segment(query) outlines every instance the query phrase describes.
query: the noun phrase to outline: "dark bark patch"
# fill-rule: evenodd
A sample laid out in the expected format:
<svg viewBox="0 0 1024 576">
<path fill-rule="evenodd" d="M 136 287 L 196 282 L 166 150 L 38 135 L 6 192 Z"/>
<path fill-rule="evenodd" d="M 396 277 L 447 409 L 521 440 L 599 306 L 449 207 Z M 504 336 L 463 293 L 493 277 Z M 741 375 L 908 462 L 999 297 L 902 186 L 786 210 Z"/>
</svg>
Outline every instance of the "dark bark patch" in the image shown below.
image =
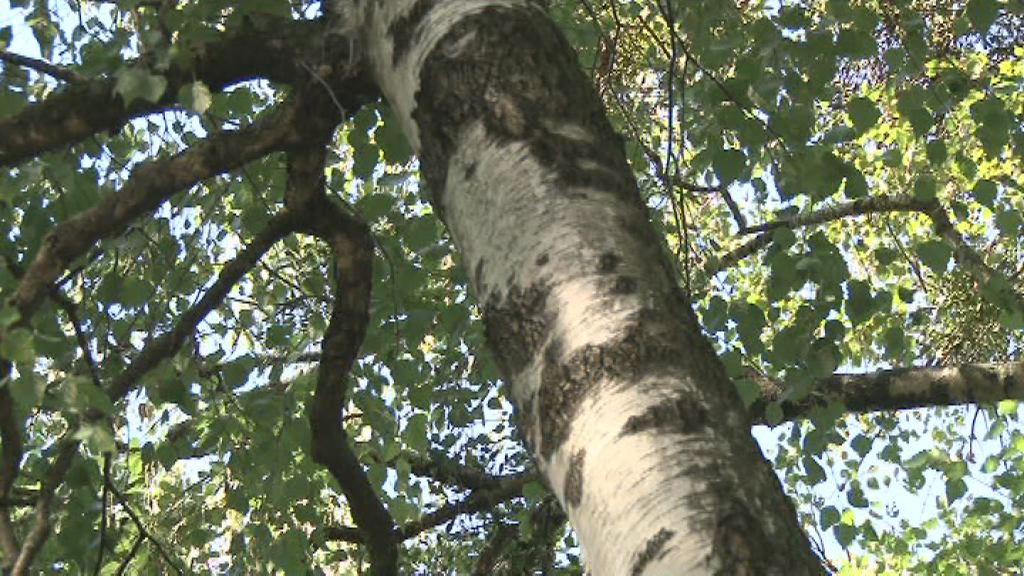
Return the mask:
<svg viewBox="0 0 1024 576">
<path fill-rule="evenodd" d="M 540 267 L 546 265 L 549 261 L 549 256 L 546 252 L 537 257 L 536 261 L 536 265 Z"/>
<path fill-rule="evenodd" d="M 648 565 L 652 562 L 664 557 L 672 548 L 666 548 L 667 543 L 675 533 L 673 530 L 663 528 L 645 543 L 644 549 L 640 551 L 634 561 L 630 572 L 631 576 L 641 576 Z"/>
<path fill-rule="evenodd" d="M 612 252 L 606 252 L 600 255 L 598 265 L 598 272 L 604 274 L 609 274 L 615 271 L 620 260 L 618 256 Z"/>
<path fill-rule="evenodd" d="M 480 258 L 474 267 L 474 279 L 475 287 L 478 292 L 482 292 L 484 288 L 482 279 L 483 277 L 483 273 L 484 259 Z"/>
<path fill-rule="evenodd" d="M 651 406 L 641 414 L 632 416 L 626 422 L 621 432 L 622 436 L 640 433 L 650 430 L 657 430 L 670 433 L 691 434 L 701 430 L 707 424 L 707 410 L 693 399 L 682 398 L 668 399 L 661 403 Z"/>
<path fill-rule="evenodd" d="M 508 378 L 517 373 L 532 359 L 546 339 L 551 321 L 546 305 L 549 289 L 543 285 L 536 285 L 523 289 L 512 283 L 503 300 L 495 295 L 483 306 L 483 314 L 485 333 L 491 350 L 495 353 L 498 365 Z"/>
<path fill-rule="evenodd" d="M 586 454 L 585 450 L 582 449 L 577 451 L 572 455 L 567 473 L 565 479 L 563 489 L 565 500 L 567 505 L 574 508 L 578 506 L 582 500 L 583 490 L 583 468 Z"/>
<path fill-rule="evenodd" d="M 748 512 L 745 505 L 736 501 L 725 514 L 721 516 L 715 527 L 713 550 L 709 558 L 716 564 L 714 574 L 722 576 L 753 575 L 762 573 L 759 567 L 763 559 L 778 554 L 763 531 L 761 523 Z"/>
<path fill-rule="evenodd" d="M 557 177 L 558 189 L 570 194 L 581 186 L 621 194 L 639 207 L 643 206 L 623 151 L 623 141 L 604 116 L 603 106 L 580 67 L 571 47 L 561 32 L 542 11 L 532 8 L 491 6 L 463 19 L 452 27 L 427 58 L 420 72 L 421 84 L 412 116 L 419 126 L 422 144 L 421 165 L 426 185 L 438 195 L 434 202 L 441 200 L 449 163 L 466 125 L 481 121 L 490 136 L 499 141 L 525 143 L 535 160 L 544 164 Z M 559 129 L 566 124 L 582 130 L 583 139 L 574 132 Z M 395 29 L 397 55 L 400 35 Z"/>
<path fill-rule="evenodd" d="M 406 55 L 413 44 L 416 35 L 420 33 L 420 26 L 425 16 L 433 6 L 433 0 L 418 0 L 407 14 L 395 20 L 389 27 L 388 32 L 394 43 L 393 60 L 392 65 L 397 66 Z"/>
<path fill-rule="evenodd" d="M 565 442 L 571 425 L 583 400 L 601 380 L 610 379 L 626 384 L 657 365 L 674 365 L 685 368 L 689 352 L 684 344 L 688 341 L 668 332 L 670 325 L 663 316 L 649 310 L 637 313 L 630 326 L 619 339 L 599 345 L 582 346 L 563 361 L 562 343 L 555 341 L 550 343 L 544 353 L 538 404 L 541 433 L 541 455 L 546 459 Z"/>
<path fill-rule="evenodd" d="M 637 288 L 637 282 L 635 278 L 624 275 L 620 275 L 615 280 L 612 286 L 612 293 L 616 295 L 626 295 L 634 293 Z"/>
<path fill-rule="evenodd" d="M 477 167 L 477 162 L 471 162 L 465 169 L 464 177 L 468 180 L 472 179 L 475 175 Z"/>
</svg>

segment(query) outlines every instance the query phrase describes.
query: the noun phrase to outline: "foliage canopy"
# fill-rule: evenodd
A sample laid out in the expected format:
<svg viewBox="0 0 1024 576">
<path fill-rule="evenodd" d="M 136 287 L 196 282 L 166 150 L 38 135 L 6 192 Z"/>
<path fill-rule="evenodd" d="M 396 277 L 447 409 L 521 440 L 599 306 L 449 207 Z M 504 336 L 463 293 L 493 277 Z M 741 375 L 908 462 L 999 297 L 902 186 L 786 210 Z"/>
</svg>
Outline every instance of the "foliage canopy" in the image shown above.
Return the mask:
<svg viewBox="0 0 1024 576">
<path fill-rule="evenodd" d="M 536 480 L 514 429 L 465 274 L 418 181 L 416 160 L 388 109 L 360 79 L 332 82 L 320 65 L 333 63 L 317 3 L 303 0 L 134 0 L 126 1 L 15 0 L 0 12 L 0 294 L 0 354 L 10 367 L 1 385 L 15 403 L 0 419 L 7 455 L 11 428 L 24 441 L 20 474 L 0 494 L 19 538 L 28 538 L 39 502 L 52 492 L 52 533 L 37 562 L 59 572 L 360 573 L 367 556 L 334 478 L 310 457 L 311 434 L 306 409 L 315 386 L 319 347 L 330 318 L 336 268 L 328 245 L 277 217 L 286 194 L 288 135 L 274 128 L 275 117 L 304 114 L 290 99 L 299 83 L 319 83 L 345 121 L 332 137 L 324 180 L 330 195 L 371 230 L 375 257 L 369 322 L 347 400 L 345 425 L 356 456 L 404 537 L 403 573 L 579 574 L 578 550 L 556 503 Z M 1009 379 L 1005 395 L 975 406 L 942 391 L 900 405 L 878 395 L 856 403 L 820 383 L 835 372 L 989 363 L 1017 369 L 1024 321 L 1024 4 L 1014 0 L 834 0 L 725 2 L 553 0 L 547 8 L 577 49 L 626 145 L 654 221 L 678 264 L 678 275 L 757 421 L 779 426 L 759 435 L 828 565 L 843 573 L 1015 573 L 1024 569 L 1024 431 Z M 33 262 L 53 244 L 71 255 L 44 285 L 33 287 Z M 935 408 L 895 413 L 894 408 L 931 405 Z"/>
</svg>

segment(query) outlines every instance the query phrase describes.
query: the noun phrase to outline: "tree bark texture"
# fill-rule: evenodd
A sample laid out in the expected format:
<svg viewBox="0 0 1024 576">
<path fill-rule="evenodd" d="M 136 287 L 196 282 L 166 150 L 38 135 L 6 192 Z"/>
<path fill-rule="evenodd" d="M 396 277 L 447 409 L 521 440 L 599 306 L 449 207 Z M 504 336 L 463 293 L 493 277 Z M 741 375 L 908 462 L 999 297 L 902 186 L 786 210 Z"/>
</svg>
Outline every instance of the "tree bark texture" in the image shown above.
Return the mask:
<svg viewBox="0 0 1024 576">
<path fill-rule="evenodd" d="M 650 222 L 622 146 L 571 47 L 541 8 L 528 0 L 340 0 L 342 26 L 364 58 L 421 161 L 422 184 L 454 240 L 483 313 L 489 344 L 505 376 L 520 428 L 543 476 L 559 499 L 579 537 L 590 570 L 595 576 L 707 574 L 816 574 L 822 571 L 774 474 L 749 434 L 750 424 L 742 404 L 677 285 L 671 265 Z"/>
</svg>

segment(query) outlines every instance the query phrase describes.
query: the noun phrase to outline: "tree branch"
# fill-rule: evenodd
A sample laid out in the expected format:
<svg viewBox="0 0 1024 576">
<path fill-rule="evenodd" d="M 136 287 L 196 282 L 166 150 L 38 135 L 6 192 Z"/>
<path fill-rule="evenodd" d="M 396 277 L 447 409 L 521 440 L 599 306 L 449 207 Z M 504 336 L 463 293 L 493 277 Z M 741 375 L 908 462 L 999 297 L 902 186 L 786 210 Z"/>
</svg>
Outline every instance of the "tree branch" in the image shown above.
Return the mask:
<svg viewBox="0 0 1024 576">
<path fill-rule="evenodd" d="M 9 64 L 30 69 L 40 73 L 45 74 L 66 82 L 74 83 L 87 81 L 88 78 L 69 68 L 52 64 L 43 60 L 29 57 L 4 50 L 0 50 L 0 60 Z"/>
<path fill-rule="evenodd" d="M 313 460 L 328 469 L 344 493 L 361 538 L 369 549 L 373 574 L 383 576 L 398 575 L 396 525 L 365 473 L 347 438 L 343 424 L 349 374 L 365 335 L 368 321 L 372 278 L 373 243 L 368 226 L 327 198 L 323 188 L 323 173 L 327 143 L 332 132 L 328 126 L 309 126 L 305 140 L 307 145 L 288 150 L 288 182 L 285 194 L 286 206 L 297 214 L 302 224 L 301 230 L 326 242 L 331 247 L 336 283 L 332 311 L 322 342 L 315 392 L 309 406 Z M 323 115 L 308 111 L 310 118 Z"/>
<path fill-rule="evenodd" d="M 956 261 L 981 285 L 997 284 L 1020 311 L 1024 312 L 1024 295 L 1014 289 L 1004 275 L 987 264 L 956 229 L 950 219 L 947 210 L 936 200 L 922 200 L 906 193 L 887 196 L 872 196 L 769 222 L 744 229 L 744 233 L 759 233 L 756 237 L 726 254 L 705 268 L 705 275 L 709 278 L 769 245 L 772 240 L 771 230 L 784 227 L 792 229 L 829 222 L 847 217 L 901 211 L 918 212 L 926 215 L 932 220 L 935 231 L 953 250 Z"/>
<path fill-rule="evenodd" d="M 115 131 L 132 118 L 175 106 L 179 88 L 195 81 L 202 81 L 213 91 L 219 91 L 235 83 L 258 77 L 278 82 L 291 83 L 307 76 L 300 63 L 304 61 L 316 61 L 321 52 L 314 43 L 322 34 L 322 23 L 268 17 L 252 21 L 238 32 L 231 33 L 192 50 L 191 64 L 185 65 L 174 64 L 165 72 L 167 86 L 162 97 L 155 104 L 138 99 L 127 106 L 115 91 L 116 79 L 107 77 L 74 83 L 40 102 L 32 104 L 17 114 L 0 120 L 0 167 L 13 165 L 43 153 L 79 142 L 95 133 Z M 142 61 L 132 61 L 127 66 L 143 66 Z"/>
<path fill-rule="evenodd" d="M 950 220 L 947 211 L 936 203 L 931 209 L 926 212 L 932 221 L 936 232 L 953 250 L 956 261 L 962 267 L 981 285 L 994 285 L 1000 288 L 999 292 L 1006 295 L 1017 307 L 1019 312 L 1024 313 L 1024 295 L 1014 288 L 1004 275 L 987 264 L 981 256 L 967 242 L 963 236 L 956 229 Z"/>
<path fill-rule="evenodd" d="M 154 210 L 176 193 L 203 180 L 232 169 L 284 146 L 292 133 L 290 128 L 301 107 L 294 101 L 251 126 L 239 131 L 221 132 L 172 157 L 148 162 L 137 166 L 121 190 L 106 195 L 92 208 L 77 214 L 55 227 L 45 238 L 33 261 L 27 268 L 10 301 L 20 312 L 23 321 L 30 317 L 43 296 L 69 264 L 84 254 L 101 240 L 118 234 L 130 223 L 139 217 Z"/>
<path fill-rule="evenodd" d="M 456 486 L 465 490 L 494 489 L 504 485 L 512 478 L 523 477 L 526 481 L 538 479 L 536 472 L 532 470 L 515 476 L 502 476 L 491 474 L 475 468 L 461 464 L 448 458 L 443 454 L 437 451 L 432 451 L 429 455 L 410 452 L 403 453 L 402 457 L 409 461 L 412 473 L 418 476 L 432 479 L 436 481 Z"/>
<path fill-rule="evenodd" d="M 36 555 L 49 536 L 50 528 L 50 515 L 53 501 L 55 494 L 71 465 L 77 452 L 78 441 L 70 440 L 70 432 L 58 444 L 57 455 L 53 463 L 47 471 L 36 504 L 34 514 L 35 520 L 31 529 L 23 542 L 8 576 L 20 576 L 27 574 Z"/>
<path fill-rule="evenodd" d="M 168 553 L 166 548 L 152 533 L 148 531 L 138 514 L 134 511 L 123 494 L 113 483 L 108 481 L 106 485 L 127 514 L 136 526 L 139 533 L 139 542 L 143 539 L 149 540 L 162 558 L 170 566 L 179 574 L 185 573 L 180 567 L 183 563 Z M 129 554 L 129 559 L 132 555 L 133 554 Z"/>
<path fill-rule="evenodd" d="M 856 199 L 852 201 L 829 206 L 810 212 L 782 218 L 755 226 L 750 226 L 741 231 L 745 233 L 763 233 L 780 227 L 793 228 L 803 227 L 837 220 L 847 217 L 899 211 L 926 211 L 934 208 L 934 203 L 919 199 L 915 196 L 904 194 L 883 196 L 872 196 Z"/>
<path fill-rule="evenodd" d="M 146 373 L 174 354 L 205 316 L 220 303 L 233 286 L 241 279 L 276 242 L 294 230 L 298 224 L 297 218 L 291 213 L 286 211 L 271 218 L 265 229 L 229 262 L 223 267 L 217 279 L 196 303 L 180 315 L 175 325 L 170 331 L 148 341 L 129 366 L 122 371 L 107 388 L 107 392 L 113 402 L 123 398 Z M 10 576 L 26 571 L 49 534 L 49 518 L 53 493 L 62 482 L 77 453 L 81 442 L 71 439 L 78 426 L 73 426 L 59 445 L 58 455 L 47 473 L 47 483 L 37 499 L 35 522 L 29 537 L 22 545 L 14 569 L 21 567 L 22 572 L 12 572 Z"/>
<path fill-rule="evenodd" d="M 14 399 L 10 393 L 10 385 L 0 386 L 0 449 L 0 498 L 8 499 L 20 469 L 20 464 L 23 454 L 23 445 L 19 419 L 15 417 Z M 5 560 L 0 566 L 6 567 L 17 558 L 20 548 L 8 508 L 2 508 L 0 512 L 0 548 L 3 552 Z M 6 380 L 10 374 L 11 364 L 5 360 L 0 360 L 0 381 Z"/>
<path fill-rule="evenodd" d="M 473 491 L 469 496 L 459 501 L 445 505 L 403 526 L 397 531 L 398 539 L 403 540 L 413 537 L 425 531 L 450 521 L 461 515 L 481 512 L 510 499 L 521 496 L 523 487 L 533 477 L 522 474 L 503 478 L 498 485 Z M 366 537 L 362 530 L 346 526 L 327 527 L 325 535 L 327 540 L 357 543 L 366 543 Z"/>
<path fill-rule="evenodd" d="M 888 196 L 876 196 L 861 198 L 848 202 L 826 207 L 810 212 L 782 218 L 777 220 L 742 229 L 742 233 L 759 233 L 756 237 L 725 254 L 714 263 L 705 268 L 705 275 L 709 278 L 734 265 L 743 259 L 768 246 L 772 241 L 772 236 L 769 232 L 778 228 L 794 229 L 828 222 L 848 217 L 898 211 L 911 211 L 924 212 L 932 208 L 933 204 L 910 195 L 899 194 Z"/>
<path fill-rule="evenodd" d="M 823 407 L 834 401 L 842 402 L 847 412 L 858 413 L 878 411 L 889 411 L 936 406 L 950 406 L 971 403 L 992 403 L 1007 399 L 1024 401 L 1024 361 L 998 364 L 968 364 L 944 367 L 917 367 L 892 369 L 863 374 L 835 374 L 816 383 L 808 396 L 794 402 L 784 398 L 784 386 L 767 378 L 754 378 L 762 390 L 762 396 L 750 409 L 751 418 L 758 423 L 765 423 L 765 411 L 769 403 L 780 402 L 784 421 L 808 417 L 814 408 Z"/>
<path fill-rule="evenodd" d="M 530 478 L 525 475 L 517 475 L 507 479 L 499 486 L 489 489 L 476 490 L 464 499 L 458 502 L 448 504 L 413 521 L 403 526 L 400 531 L 402 540 L 409 538 L 427 530 L 450 521 L 460 515 L 480 512 L 491 508 L 497 504 L 522 495 L 522 488 Z"/>
<path fill-rule="evenodd" d="M 277 242 L 300 227 L 300 217 L 286 210 L 272 217 L 263 230 L 241 251 L 221 269 L 217 279 L 196 303 L 182 313 L 171 330 L 155 338 L 150 339 L 128 367 L 123 370 L 108 387 L 107 391 L 112 400 L 116 401 L 122 398 L 135 386 L 139 379 L 165 359 L 176 353 L 183 343 L 194 331 L 203 318 L 219 304 L 238 281 L 251 270 L 267 251 Z"/>
</svg>

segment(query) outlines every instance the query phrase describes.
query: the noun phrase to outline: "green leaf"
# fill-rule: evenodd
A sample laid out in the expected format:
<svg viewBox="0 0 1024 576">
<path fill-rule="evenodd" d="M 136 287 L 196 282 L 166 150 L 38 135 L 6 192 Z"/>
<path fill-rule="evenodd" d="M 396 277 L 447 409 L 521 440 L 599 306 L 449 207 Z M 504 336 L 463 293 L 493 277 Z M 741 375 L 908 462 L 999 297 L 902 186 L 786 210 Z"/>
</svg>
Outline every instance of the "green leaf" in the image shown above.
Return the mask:
<svg viewBox="0 0 1024 576">
<path fill-rule="evenodd" d="M 998 16 L 999 6 L 997 0 L 971 0 L 967 3 L 966 10 L 967 16 L 975 30 L 979 33 L 983 34 L 987 32 Z"/>
<path fill-rule="evenodd" d="M 915 180 L 913 191 L 916 198 L 928 201 L 936 198 L 936 183 L 934 178 L 929 175 L 922 175 Z"/>
<path fill-rule="evenodd" d="M 163 76 L 150 73 L 147 69 L 137 66 L 133 66 L 119 69 L 116 73 L 115 93 L 120 95 L 126 105 L 131 105 L 137 98 L 153 103 L 158 102 L 165 92 L 167 85 L 167 79 Z"/>
<path fill-rule="evenodd" d="M 1015 400 L 1002 400 L 997 403 L 997 413 L 1001 416 L 1013 416 L 1017 411 L 1019 402 Z"/>
<path fill-rule="evenodd" d="M 532 502 L 538 502 L 548 495 L 549 491 L 544 486 L 537 482 L 531 481 L 524 484 L 522 492 L 524 498 Z"/>
<path fill-rule="evenodd" d="M 806 455 L 802 460 L 804 467 L 807 482 L 812 485 L 816 485 L 825 480 L 826 476 L 824 468 L 819 464 L 814 456 L 810 455 Z"/>
<path fill-rule="evenodd" d="M 46 379 L 39 376 L 30 371 L 27 371 L 12 381 L 9 381 L 8 385 L 15 400 L 21 407 L 28 409 L 32 409 L 38 406 L 42 400 L 46 391 L 47 385 Z"/>
<path fill-rule="evenodd" d="M 933 117 L 925 107 L 916 107 L 908 110 L 903 114 L 911 125 L 913 131 L 916 136 L 921 137 L 927 135 L 931 129 L 934 123 Z"/>
<path fill-rule="evenodd" d="M 862 172 L 856 168 L 850 167 L 847 171 L 843 193 L 847 198 L 854 199 L 866 196 L 868 195 L 868 184 Z"/>
<path fill-rule="evenodd" d="M 725 326 L 727 320 L 728 310 L 728 303 L 717 294 L 710 299 L 707 307 L 701 314 L 703 327 L 710 332 L 716 332 L 722 330 Z"/>
<path fill-rule="evenodd" d="M 870 451 L 872 447 L 872 440 L 863 434 L 859 434 L 851 440 L 851 446 L 860 457 L 865 457 Z"/>
<path fill-rule="evenodd" d="M 746 156 L 741 150 L 733 149 L 724 149 L 715 153 L 712 163 L 718 178 L 722 185 L 727 185 L 732 182 L 738 180 L 744 172 L 746 165 Z"/>
<path fill-rule="evenodd" d="M 149 282 L 142 278 L 135 276 L 127 276 L 122 279 L 121 288 L 118 294 L 118 302 L 125 306 L 130 308 L 139 307 L 149 302 L 154 292 L 153 286 Z"/>
<path fill-rule="evenodd" d="M 375 139 L 379 145 L 386 161 L 393 164 L 404 164 L 412 158 L 413 151 L 406 138 L 397 119 L 393 113 L 390 107 L 385 107 L 381 113 L 382 125 L 375 131 Z"/>
<path fill-rule="evenodd" d="M 917 245 L 916 252 L 921 261 L 936 274 L 940 274 L 946 271 L 949 260 L 952 255 L 952 250 L 944 242 L 937 240 L 929 240 Z"/>
<path fill-rule="evenodd" d="M 861 97 L 851 99 L 847 105 L 847 111 L 854 126 L 858 132 L 863 133 L 875 125 L 875 124 L 881 116 L 881 113 L 873 101 L 867 98 Z"/>
<path fill-rule="evenodd" d="M 972 192 L 975 200 L 985 206 L 992 208 L 996 199 L 998 192 L 998 187 L 996 183 L 987 179 L 981 179 L 974 185 Z"/>
<path fill-rule="evenodd" d="M 947 501 L 950 503 L 954 502 L 964 496 L 967 492 L 967 486 L 965 482 L 962 478 L 952 479 L 946 482 L 946 493 Z"/>
<path fill-rule="evenodd" d="M 846 312 L 852 323 L 855 325 L 859 324 L 868 318 L 872 312 L 873 304 L 870 288 L 864 281 L 852 280 L 848 282 L 848 295 L 846 303 Z"/>
<path fill-rule="evenodd" d="M 730 306 L 731 316 L 737 324 L 737 331 L 741 341 L 746 349 L 752 352 L 762 350 L 764 346 L 761 339 L 762 331 L 766 325 L 766 320 L 763 311 L 756 305 L 752 303 L 743 303 L 736 306 Z"/>
<path fill-rule="evenodd" d="M 826 506 L 819 511 L 819 520 L 822 528 L 827 529 L 839 523 L 840 519 L 840 512 L 833 506 Z"/>
<path fill-rule="evenodd" d="M 378 147 L 374 144 L 367 142 L 353 145 L 353 174 L 360 179 L 367 180 L 371 179 L 378 164 L 380 155 Z"/>
<path fill-rule="evenodd" d="M 29 330 L 24 328 L 16 328 L 0 335 L 0 356 L 15 363 L 31 363 L 35 358 L 35 345 L 33 333 Z"/>
<path fill-rule="evenodd" d="M 421 453 L 426 453 L 430 447 L 430 443 L 427 434 L 427 427 L 428 423 L 426 414 L 418 413 L 410 417 L 402 434 L 403 440 L 414 450 Z"/>
<path fill-rule="evenodd" d="M 396 198 L 393 194 L 379 193 L 375 192 L 362 197 L 356 202 L 356 209 L 366 221 L 373 222 L 387 215 L 393 210 L 396 203 Z"/>
<path fill-rule="evenodd" d="M 850 504 L 856 508 L 866 508 L 869 504 L 862 489 L 859 484 L 855 482 L 851 484 L 849 491 L 847 493 L 847 499 Z"/>
<path fill-rule="evenodd" d="M 186 107 L 200 114 L 204 113 L 209 109 L 212 104 L 213 100 L 211 92 L 207 85 L 199 79 L 192 83 L 184 85 L 179 92 L 179 101 Z"/>
<path fill-rule="evenodd" d="M 115 439 L 109 424 L 104 420 L 92 422 L 86 422 L 74 433 L 73 438 L 82 442 L 92 451 L 97 453 L 112 452 L 116 449 Z"/>
<path fill-rule="evenodd" d="M 881 246 L 874 251 L 874 255 L 876 260 L 880 266 L 886 266 L 897 260 L 899 253 L 895 250 L 885 246 Z"/>
<path fill-rule="evenodd" d="M 931 454 L 925 450 L 921 450 L 909 459 L 904 461 L 904 467 L 909 470 L 918 470 L 923 468 L 931 462 Z"/>
<path fill-rule="evenodd" d="M 21 316 L 17 309 L 12 307 L 4 307 L 0 309 L 0 330 L 9 327 L 19 320 Z"/>
<path fill-rule="evenodd" d="M 929 161 L 932 165 L 940 165 L 944 163 L 947 158 L 947 149 L 945 143 L 941 140 L 932 140 L 926 144 L 926 154 Z"/>
<path fill-rule="evenodd" d="M 83 376 L 71 376 L 63 381 L 56 392 L 60 408 L 73 413 L 80 413 L 90 410 L 98 410 L 106 414 L 111 414 L 115 411 L 115 407 L 110 398 L 104 391 L 97 387 L 90 378 Z"/>
<path fill-rule="evenodd" d="M 808 352 L 806 362 L 812 376 L 820 378 L 833 374 L 838 367 L 841 359 L 841 354 L 834 342 L 826 339 L 818 339 L 811 346 Z"/>
<path fill-rule="evenodd" d="M 1017 236 L 1021 226 L 1024 221 L 1019 211 L 1015 210 L 1005 210 L 996 215 L 995 221 L 997 228 L 1005 235 L 1012 237 Z"/>
<path fill-rule="evenodd" d="M 855 540 L 857 533 L 857 529 L 853 526 L 843 523 L 841 523 L 834 526 L 834 530 L 836 539 L 839 544 L 844 547 L 848 547 Z"/>
<path fill-rule="evenodd" d="M 736 389 L 744 405 L 749 408 L 762 396 L 762 391 L 759 385 L 751 379 L 747 378 L 734 378 L 733 381 Z"/>
</svg>

